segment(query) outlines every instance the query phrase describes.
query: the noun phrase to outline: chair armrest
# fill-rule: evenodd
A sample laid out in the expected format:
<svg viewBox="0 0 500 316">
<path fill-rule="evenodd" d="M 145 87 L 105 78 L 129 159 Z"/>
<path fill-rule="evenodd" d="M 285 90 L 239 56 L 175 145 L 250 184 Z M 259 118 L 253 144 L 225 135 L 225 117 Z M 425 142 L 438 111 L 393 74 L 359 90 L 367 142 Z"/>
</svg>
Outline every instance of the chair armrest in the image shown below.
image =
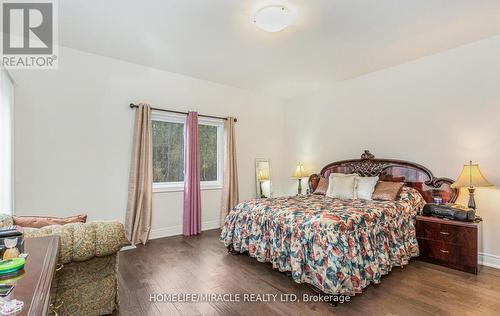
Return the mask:
<svg viewBox="0 0 500 316">
<path fill-rule="evenodd" d="M 120 222 L 112 221 L 97 221 L 90 224 L 95 227 L 96 235 L 96 256 L 106 256 L 112 254 L 117 253 L 121 248 L 129 243 L 125 235 L 124 226 Z"/>
<path fill-rule="evenodd" d="M 0 227 L 12 226 L 13 224 L 13 220 L 11 215 L 4 214 L 0 214 Z"/>
<path fill-rule="evenodd" d="M 57 235 L 61 238 L 60 242 L 59 263 L 65 263 L 86 261 L 96 257 L 102 257 L 117 253 L 124 245 L 128 244 L 124 231 L 124 227 L 121 223 L 114 221 L 101 222 L 79 223 L 74 223 L 62 225 L 51 225 L 39 229 L 33 228 L 25 228 L 25 238 L 53 235 Z"/>
</svg>

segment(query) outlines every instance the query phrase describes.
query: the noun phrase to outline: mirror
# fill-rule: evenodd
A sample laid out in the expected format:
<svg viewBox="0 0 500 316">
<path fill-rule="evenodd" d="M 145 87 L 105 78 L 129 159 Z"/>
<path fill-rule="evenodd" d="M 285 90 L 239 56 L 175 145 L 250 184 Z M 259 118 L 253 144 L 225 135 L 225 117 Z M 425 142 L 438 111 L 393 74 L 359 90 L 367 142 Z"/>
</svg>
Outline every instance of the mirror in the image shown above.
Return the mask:
<svg viewBox="0 0 500 316">
<path fill-rule="evenodd" d="M 272 189 L 271 180 L 272 176 L 271 171 L 271 163 L 270 159 L 264 158 L 257 158 L 255 163 L 256 173 L 256 198 L 267 198 L 272 197 Z"/>
</svg>

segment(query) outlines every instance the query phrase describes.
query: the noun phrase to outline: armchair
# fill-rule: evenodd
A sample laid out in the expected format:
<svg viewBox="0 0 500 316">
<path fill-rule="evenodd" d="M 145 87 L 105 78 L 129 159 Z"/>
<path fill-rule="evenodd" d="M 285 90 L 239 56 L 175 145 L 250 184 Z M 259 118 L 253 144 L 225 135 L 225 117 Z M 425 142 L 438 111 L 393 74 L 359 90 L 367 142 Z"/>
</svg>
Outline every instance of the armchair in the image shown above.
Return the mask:
<svg viewBox="0 0 500 316">
<path fill-rule="evenodd" d="M 58 263 L 61 268 L 57 273 L 55 281 L 56 287 L 55 299 L 64 303 L 58 310 L 58 315 L 102 315 L 112 313 L 118 306 L 118 287 L 117 283 L 118 251 L 128 242 L 125 236 L 123 225 L 118 222 L 102 222 L 78 223 L 46 226 L 42 228 L 24 228 L 25 238 L 53 235 L 60 235 L 60 245 Z M 13 225 L 12 217 L 0 214 L 0 226 L 6 226 Z"/>
</svg>

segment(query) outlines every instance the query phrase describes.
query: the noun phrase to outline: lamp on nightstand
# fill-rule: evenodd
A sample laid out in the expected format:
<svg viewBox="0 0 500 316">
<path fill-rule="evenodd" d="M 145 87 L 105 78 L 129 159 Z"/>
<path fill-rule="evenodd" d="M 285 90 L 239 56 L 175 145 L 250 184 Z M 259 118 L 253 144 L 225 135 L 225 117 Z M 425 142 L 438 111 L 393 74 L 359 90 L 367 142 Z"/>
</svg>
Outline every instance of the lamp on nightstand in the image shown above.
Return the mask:
<svg viewBox="0 0 500 316">
<path fill-rule="evenodd" d="M 309 174 L 305 169 L 303 165 L 299 162 L 297 165 L 296 169 L 292 176 L 293 179 L 298 179 L 298 195 L 302 194 L 302 187 L 301 182 L 302 178 L 308 177 L 309 175 Z"/>
<path fill-rule="evenodd" d="M 476 209 L 476 206 L 474 198 L 474 192 L 476 187 L 483 187 L 494 186 L 488 182 L 482 174 L 479 168 L 478 164 L 473 164 L 471 160 L 468 164 L 464 165 L 461 173 L 456 181 L 452 184 L 452 188 L 467 187 L 469 192 L 468 208 Z"/>
<path fill-rule="evenodd" d="M 258 177 L 260 194 L 260 198 L 266 198 L 266 196 L 263 191 L 263 185 L 262 187 L 263 182 L 271 180 L 270 179 L 268 170 L 259 169 L 258 172 Z"/>
</svg>

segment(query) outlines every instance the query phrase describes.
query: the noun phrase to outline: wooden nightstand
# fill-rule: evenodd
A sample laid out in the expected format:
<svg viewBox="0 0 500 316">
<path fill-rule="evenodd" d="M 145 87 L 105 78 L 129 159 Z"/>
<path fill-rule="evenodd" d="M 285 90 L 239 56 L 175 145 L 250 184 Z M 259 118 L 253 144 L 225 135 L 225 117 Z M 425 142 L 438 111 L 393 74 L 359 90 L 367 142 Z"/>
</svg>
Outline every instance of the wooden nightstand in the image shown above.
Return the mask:
<svg viewBox="0 0 500 316">
<path fill-rule="evenodd" d="M 476 274 L 478 273 L 478 222 L 464 222 L 424 216 L 417 216 L 416 231 L 420 252 L 420 259 L 429 262 L 445 266 L 451 268 Z"/>
</svg>

